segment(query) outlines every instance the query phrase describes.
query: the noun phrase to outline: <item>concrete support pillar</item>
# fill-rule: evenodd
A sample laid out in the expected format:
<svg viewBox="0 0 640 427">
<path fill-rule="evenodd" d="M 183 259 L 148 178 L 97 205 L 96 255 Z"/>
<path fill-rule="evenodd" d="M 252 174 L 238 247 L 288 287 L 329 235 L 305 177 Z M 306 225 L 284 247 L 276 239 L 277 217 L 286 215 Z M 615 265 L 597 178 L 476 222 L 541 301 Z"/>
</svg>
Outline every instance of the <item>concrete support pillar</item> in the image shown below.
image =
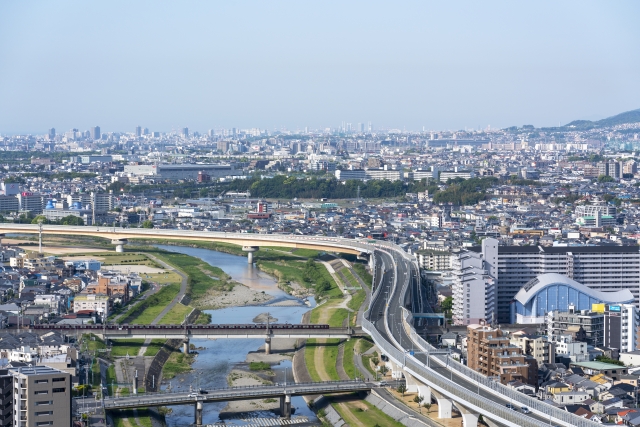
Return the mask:
<svg viewBox="0 0 640 427">
<path fill-rule="evenodd" d="M 253 253 L 259 250 L 259 247 L 257 246 L 243 246 L 242 250 L 248 253 L 248 264 L 253 264 Z"/>
<path fill-rule="evenodd" d="M 393 361 L 388 361 L 387 364 L 391 372 L 391 374 L 392 378 L 397 379 L 401 379 L 403 376 L 402 368 L 401 366 L 394 363 Z"/>
<path fill-rule="evenodd" d="M 195 405 L 195 425 L 198 426 L 202 426 L 202 414 L 203 404 L 201 401 L 197 401 Z"/>
<path fill-rule="evenodd" d="M 265 354 L 271 354 L 271 338 L 269 337 L 268 336 L 265 340 Z"/>
<path fill-rule="evenodd" d="M 123 252 L 124 252 L 124 245 L 128 244 L 127 243 L 127 239 L 113 239 L 112 242 L 112 244 L 116 246 L 115 251 L 120 253 Z"/>
<path fill-rule="evenodd" d="M 413 376 L 408 373 L 405 373 L 406 383 L 406 392 L 411 393 L 418 392 L 419 388 L 420 382 L 413 377 Z"/>
<path fill-rule="evenodd" d="M 280 415 L 282 418 L 289 419 L 291 418 L 291 396 L 287 394 L 288 395 L 281 396 L 280 399 Z"/>
<path fill-rule="evenodd" d="M 462 426 L 465 427 L 477 427 L 479 416 L 479 414 L 473 411 L 471 411 L 456 401 L 456 406 L 459 410 L 462 416 L 463 421 Z"/>
<path fill-rule="evenodd" d="M 138 385 L 138 378 L 136 373 L 136 377 L 135 375 L 132 382 L 132 393 L 133 395 L 137 395 Z"/>
<path fill-rule="evenodd" d="M 183 343 L 183 352 L 184 354 L 188 354 L 190 353 L 189 344 L 190 344 L 188 339 L 186 339 Z"/>
<path fill-rule="evenodd" d="M 436 398 L 438 407 L 438 418 L 451 418 L 452 416 L 452 401 L 451 399 L 443 398 Z"/>
<path fill-rule="evenodd" d="M 431 391 L 431 387 L 424 385 L 418 385 L 418 395 L 422 397 L 423 397 L 423 402 L 426 403 L 431 403 L 432 399 Z"/>
<path fill-rule="evenodd" d="M 436 399 L 438 407 L 438 418 L 452 418 L 452 400 L 439 393 L 434 390 L 430 390 L 432 394 Z"/>
</svg>

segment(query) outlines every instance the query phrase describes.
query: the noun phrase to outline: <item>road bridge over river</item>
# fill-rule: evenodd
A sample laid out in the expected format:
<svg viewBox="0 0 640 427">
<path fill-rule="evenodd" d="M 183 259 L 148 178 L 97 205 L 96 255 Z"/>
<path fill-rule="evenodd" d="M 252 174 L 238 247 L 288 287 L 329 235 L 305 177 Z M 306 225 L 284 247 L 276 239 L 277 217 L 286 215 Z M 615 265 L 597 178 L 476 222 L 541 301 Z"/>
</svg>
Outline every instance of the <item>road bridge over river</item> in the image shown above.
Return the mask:
<svg viewBox="0 0 640 427">
<path fill-rule="evenodd" d="M 350 393 L 368 391 L 378 386 L 376 383 L 359 380 L 346 381 L 322 382 L 265 385 L 244 387 L 234 387 L 206 390 L 204 394 L 198 391 L 187 393 L 162 393 L 134 395 L 126 397 L 112 397 L 104 399 L 104 408 L 108 410 L 129 409 L 157 406 L 182 405 L 192 404 L 195 408 L 195 425 L 202 425 L 202 411 L 204 403 L 225 401 L 276 398 L 280 398 L 280 415 L 285 418 L 291 418 L 291 396 L 337 393 Z"/>
</svg>

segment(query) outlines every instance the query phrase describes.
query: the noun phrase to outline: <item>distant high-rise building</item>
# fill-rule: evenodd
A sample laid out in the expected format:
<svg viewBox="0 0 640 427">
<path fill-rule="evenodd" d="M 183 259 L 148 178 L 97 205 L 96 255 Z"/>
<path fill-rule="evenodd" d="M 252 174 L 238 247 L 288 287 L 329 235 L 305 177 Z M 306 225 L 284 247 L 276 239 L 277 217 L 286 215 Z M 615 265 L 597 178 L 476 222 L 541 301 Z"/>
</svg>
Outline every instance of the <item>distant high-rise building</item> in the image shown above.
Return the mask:
<svg viewBox="0 0 640 427">
<path fill-rule="evenodd" d="M 364 123 L 358 123 L 358 129 L 360 133 L 363 133 L 365 131 L 365 127 Z"/>
<path fill-rule="evenodd" d="M 368 125 L 368 132 L 372 132 L 373 130 L 373 126 L 371 122 L 369 120 Z"/>
<path fill-rule="evenodd" d="M 209 129 L 208 134 L 209 137 L 213 137 L 215 134 L 215 133 L 214 129 Z"/>
<path fill-rule="evenodd" d="M 56 133 L 55 128 L 50 128 L 48 132 L 48 135 L 49 139 L 54 139 L 56 135 Z"/>
<path fill-rule="evenodd" d="M 152 137 L 157 138 L 161 137 L 160 136 L 160 132 L 155 131 L 153 132 L 152 133 Z"/>
<path fill-rule="evenodd" d="M 182 136 L 186 138 L 189 136 L 189 131 L 188 127 L 184 127 L 181 132 Z"/>
<path fill-rule="evenodd" d="M 99 140 L 101 137 L 101 130 L 99 126 L 94 126 L 93 128 L 92 126 L 90 133 L 90 137 L 94 140 Z"/>
<path fill-rule="evenodd" d="M 237 130 L 236 128 L 232 128 L 232 135 L 235 136 L 237 135 Z"/>
<path fill-rule="evenodd" d="M 150 133 L 148 128 L 145 127 L 143 130 L 143 135 L 149 135 L 149 133 Z"/>
<path fill-rule="evenodd" d="M 135 133 L 136 137 L 140 137 L 142 134 L 142 130 L 141 126 L 137 125 L 135 129 Z"/>
<path fill-rule="evenodd" d="M 304 130 L 305 134 L 307 134 L 309 132 L 308 127 L 305 127 Z"/>
</svg>

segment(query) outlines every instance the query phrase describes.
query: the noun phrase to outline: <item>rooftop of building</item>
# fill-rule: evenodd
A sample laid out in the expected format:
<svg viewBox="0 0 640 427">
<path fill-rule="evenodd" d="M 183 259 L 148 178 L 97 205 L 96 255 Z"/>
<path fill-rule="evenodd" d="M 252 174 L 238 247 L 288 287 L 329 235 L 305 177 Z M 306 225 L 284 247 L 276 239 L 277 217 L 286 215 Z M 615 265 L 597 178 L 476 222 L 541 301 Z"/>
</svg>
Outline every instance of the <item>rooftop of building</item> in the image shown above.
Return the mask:
<svg viewBox="0 0 640 427">
<path fill-rule="evenodd" d="M 607 245 L 591 246 L 581 245 L 583 246 L 553 246 L 549 247 L 537 246 L 498 246 L 498 253 L 547 253 L 551 254 L 578 253 L 640 253 L 640 246 L 635 245 L 629 246 L 611 246 Z M 467 249 L 476 252 L 481 252 L 482 248 L 479 246 L 474 246 Z"/>
<path fill-rule="evenodd" d="M 54 374 L 63 373 L 62 371 L 46 366 L 23 366 L 25 367 L 20 367 L 9 369 L 18 374 L 27 376 L 34 375 L 39 375 Z"/>
<path fill-rule="evenodd" d="M 593 361 L 588 362 L 575 362 L 571 363 L 571 366 L 577 366 L 583 368 L 597 370 L 606 370 L 627 369 L 623 366 L 601 362 Z"/>
<path fill-rule="evenodd" d="M 602 302 L 616 304 L 633 303 L 635 300 L 630 290 L 626 289 L 616 291 L 604 292 L 592 289 L 568 277 L 555 273 L 546 273 L 538 276 L 526 284 L 519 290 L 514 299 L 520 303 L 525 304 L 539 293 L 547 287 L 557 285 L 563 285 L 574 289 L 577 291 L 590 296 Z"/>
</svg>

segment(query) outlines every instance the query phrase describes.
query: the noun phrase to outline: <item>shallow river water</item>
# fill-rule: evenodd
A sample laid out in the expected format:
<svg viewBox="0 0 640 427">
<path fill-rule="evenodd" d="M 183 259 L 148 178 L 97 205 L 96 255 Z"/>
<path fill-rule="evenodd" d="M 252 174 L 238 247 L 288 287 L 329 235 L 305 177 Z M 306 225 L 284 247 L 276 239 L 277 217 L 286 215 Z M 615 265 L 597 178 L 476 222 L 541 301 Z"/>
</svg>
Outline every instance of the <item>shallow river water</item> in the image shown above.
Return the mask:
<svg viewBox="0 0 640 427">
<path fill-rule="evenodd" d="M 199 353 L 192 367 L 195 371 L 174 377 L 170 382 L 166 381 L 161 385 L 162 390 L 170 386 L 175 390 L 181 391 L 200 388 L 227 387 L 227 377 L 236 364 L 244 362 L 248 353 L 256 351 L 265 341 L 261 339 L 219 339 L 217 340 L 192 340 Z M 159 245 L 159 248 L 196 257 L 214 266 L 221 268 L 235 280 L 257 290 L 262 290 L 276 298 L 273 302 L 286 299 L 298 300 L 277 288 L 276 280 L 260 271 L 256 267 L 248 265 L 247 258 L 205 249 Z M 306 306 L 278 306 L 274 307 L 248 306 L 205 311 L 212 315 L 212 323 L 251 323 L 256 316 L 262 313 L 268 312 L 279 322 L 299 323 L 303 314 L 310 309 Z M 190 425 L 194 419 L 194 410 L 192 406 L 185 405 L 171 407 L 172 413 L 166 417 L 167 425 L 173 427 Z M 220 421 L 220 412 L 227 403 L 206 403 L 203 412 L 203 424 L 211 424 Z M 301 397 L 293 397 L 292 402 L 296 415 L 303 415 L 313 422 L 318 420 Z M 274 367 L 277 382 L 283 381 L 286 369 L 287 381 L 293 381 L 291 370 L 291 362 L 286 361 Z M 277 418 L 272 412 L 254 412 L 246 414 L 241 418 Z M 226 419 L 228 425 L 242 425 L 246 423 L 238 419 Z M 277 425 L 265 421 L 265 425 Z M 316 303 L 309 298 L 311 305 Z"/>
</svg>

